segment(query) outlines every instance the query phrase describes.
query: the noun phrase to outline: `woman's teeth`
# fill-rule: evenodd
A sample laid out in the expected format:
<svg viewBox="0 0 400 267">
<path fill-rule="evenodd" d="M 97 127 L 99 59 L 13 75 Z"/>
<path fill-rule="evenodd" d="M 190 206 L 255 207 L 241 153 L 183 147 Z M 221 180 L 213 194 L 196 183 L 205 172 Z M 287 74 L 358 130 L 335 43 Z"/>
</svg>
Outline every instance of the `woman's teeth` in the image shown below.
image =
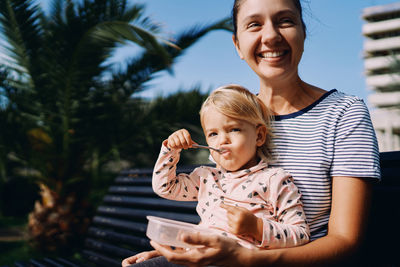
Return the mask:
<svg viewBox="0 0 400 267">
<path fill-rule="evenodd" d="M 263 58 L 273 58 L 281 56 L 284 54 L 284 51 L 279 51 L 281 52 L 268 52 L 260 53 L 259 56 Z"/>
</svg>

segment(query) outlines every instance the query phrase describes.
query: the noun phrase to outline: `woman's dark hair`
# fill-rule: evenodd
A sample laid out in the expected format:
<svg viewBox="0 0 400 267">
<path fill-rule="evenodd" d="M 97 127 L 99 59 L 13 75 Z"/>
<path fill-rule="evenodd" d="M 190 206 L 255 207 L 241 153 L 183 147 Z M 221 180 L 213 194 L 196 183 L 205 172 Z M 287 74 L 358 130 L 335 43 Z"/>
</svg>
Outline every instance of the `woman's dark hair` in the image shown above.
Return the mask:
<svg viewBox="0 0 400 267">
<path fill-rule="evenodd" d="M 233 5 L 232 12 L 232 21 L 234 30 L 233 34 L 234 32 L 235 39 L 237 35 L 237 15 L 239 11 L 240 7 L 240 6 L 244 0 L 235 0 Z M 306 26 L 303 19 L 303 15 L 301 1 L 299 0 L 292 0 L 295 6 L 298 10 L 300 15 L 304 36 L 306 36 Z"/>
</svg>

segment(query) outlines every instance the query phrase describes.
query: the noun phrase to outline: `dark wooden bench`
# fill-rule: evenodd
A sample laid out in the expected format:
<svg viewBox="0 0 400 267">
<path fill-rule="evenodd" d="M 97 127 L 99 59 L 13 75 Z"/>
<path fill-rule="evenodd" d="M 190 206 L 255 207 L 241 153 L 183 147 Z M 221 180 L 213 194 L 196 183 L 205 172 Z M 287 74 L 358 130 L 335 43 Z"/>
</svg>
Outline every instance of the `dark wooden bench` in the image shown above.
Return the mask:
<svg viewBox="0 0 400 267">
<path fill-rule="evenodd" d="M 399 228 L 400 224 L 400 151 L 384 152 L 380 153 L 382 181 L 379 183 L 374 184 L 371 205 L 369 223 L 359 258 L 363 260 L 363 266 L 393 266 L 400 266 L 400 253 L 399 248 L 400 232 Z"/>
<path fill-rule="evenodd" d="M 168 218 L 197 224 L 201 220 L 195 210 L 197 202 L 185 202 L 168 200 L 159 197 L 153 192 L 151 183 L 152 175 L 152 169 L 132 169 L 121 172 L 114 182 L 103 199 L 102 203 L 97 209 L 96 215 L 93 218 L 85 240 L 85 247 L 81 254 L 85 261 L 74 261 L 69 259 L 57 258 L 46 258 L 38 260 L 33 259 L 28 262 L 16 262 L 14 266 L 35 266 L 39 267 L 50 266 L 60 267 L 65 266 L 77 267 L 78 266 L 121 266 L 122 259 L 140 252 L 152 249 L 146 236 L 147 222 L 146 216 L 150 215 Z M 193 170 L 194 166 L 189 167 L 180 167 L 177 172 L 189 172 Z"/>
<path fill-rule="evenodd" d="M 18 262 L 14 266 L 54 266 L 58 267 L 65 266 L 121 266 L 121 259 L 133 255 L 139 252 L 151 249 L 149 242 L 145 234 L 147 225 L 146 215 L 152 215 L 195 223 L 200 222 L 195 210 L 196 202 L 182 202 L 163 199 L 154 194 L 151 185 L 152 169 L 135 169 L 124 171 L 115 179 L 115 183 L 109 189 L 108 194 L 104 197 L 102 205 L 98 207 L 97 214 L 93 219 L 85 243 L 85 249 L 81 252 L 86 261 L 79 262 L 58 258 L 47 258 L 39 260 L 32 260 L 28 263 Z M 360 257 L 364 263 L 360 265 L 356 262 L 353 266 L 400 266 L 400 262 L 397 250 L 399 237 L 397 214 L 400 210 L 399 206 L 400 188 L 400 151 L 381 153 L 382 182 L 374 184 L 372 202 L 371 217 Z M 190 172 L 193 167 L 181 168 L 177 172 Z"/>
<path fill-rule="evenodd" d="M 198 223 L 200 219 L 195 210 L 196 202 L 185 202 L 162 199 L 155 194 L 152 189 L 151 183 L 152 169 L 139 169 L 122 172 L 120 176 L 116 178 L 115 185 L 111 186 L 107 195 L 104 197 L 102 205 L 98 207 L 97 214 L 93 219 L 92 226 L 89 230 L 86 242 L 86 249 L 83 253 L 89 261 L 96 263 L 96 266 L 121 266 L 121 259 L 152 248 L 149 244 L 149 241 L 145 234 L 147 226 L 147 221 L 146 216 L 151 215 L 194 223 Z M 179 169 L 178 172 L 190 171 L 194 168 Z"/>
</svg>

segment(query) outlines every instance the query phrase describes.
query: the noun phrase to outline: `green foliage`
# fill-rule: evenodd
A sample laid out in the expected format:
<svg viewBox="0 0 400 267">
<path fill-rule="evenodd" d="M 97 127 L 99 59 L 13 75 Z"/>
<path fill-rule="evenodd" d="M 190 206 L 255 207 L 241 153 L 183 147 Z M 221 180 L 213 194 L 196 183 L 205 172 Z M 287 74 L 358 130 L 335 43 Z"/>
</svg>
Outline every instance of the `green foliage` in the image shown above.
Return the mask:
<svg viewBox="0 0 400 267">
<path fill-rule="evenodd" d="M 0 264 L 13 266 L 16 260 L 21 261 L 29 261 L 29 259 L 36 258 L 41 258 L 44 256 L 39 253 L 28 246 L 26 242 L 20 241 L 16 241 L 18 242 L 0 242 L 0 251 L 3 253 L 0 253 Z"/>
<path fill-rule="evenodd" d="M 11 59 L 0 66 L 0 91 L 7 104 L 0 112 L 0 120 L 5 130 L 0 139 L 0 174 L 3 180 L 23 173 L 45 184 L 60 194 L 76 193 L 86 195 L 92 182 L 100 179 L 111 170 L 116 170 L 122 160 L 128 160 L 131 165 L 149 164 L 153 155 L 145 157 L 139 156 L 155 152 L 147 147 L 154 147 L 160 140 L 155 138 L 176 127 L 165 123 L 153 113 L 164 114 L 155 104 L 150 106 L 134 94 L 147 88 L 145 84 L 156 72 L 169 69 L 174 62 L 186 49 L 210 31 L 218 29 L 231 29 L 228 20 L 201 27 L 195 26 L 174 37 L 174 44 L 156 37 L 160 31 L 158 25 L 143 15 L 144 7 L 140 5 L 128 5 L 126 0 L 98 0 L 68 1 L 54 0 L 49 14 L 45 14 L 35 2 L 27 0 L 5 0 L 0 2 L 0 20 L 2 32 L 7 41 L 3 48 Z M 117 47 L 128 42 L 133 42 L 143 47 L 144 51 L 128 62 L 126 69 L 116 71 L 106 63 Z M 175 101 L 178 106 L 186 103 Z"/>
<path fill-rule="evenodd" d="M 138 157 L 130 159 L 134 162 L 140 163 L 144 166 L 152 166 L 158 156 L 162 141 L 166 139 L 172 132 L 182 128 L 186 128 L 191 132 L 193 139 L 200 143 L 206 142 L 201 128 L 199 116 L 199 111 L 203 102 L 208 94 L 201 93 L 198 87 L 186 92 L 180 91 L 167 97 L 163 97 L 159 96 L 149 103 L 140 131 L 143 132 L 135 139 L 138 141 L 134 150 L 139 151 L 147 151 L 147 157 L 141 154 Z M 196 151 L 185 151 L 181 156 L 180 164 L 187 164 L 192 163 L 190 160 L 195 157 Z M 134 155 L 133 150 L 130 154 Z"/>
<path fill-rule="evenodd" d="M 151 102 L 136 97 L 136 93 L 146 89 L 146 82 L 152 79 L 158 71 L 169 70 L 177 58 L 183 55 L 185 50 L 209 32 L 218 29 L 231 30 L 228 18 L 210 25 L 200 26 L 196 25 L 173 37 L 174 44 L 158 37 L 160 30 L 157 24 L 144 15 L 144 5 L 128 5 L 128 0 L 52 0 L 50 12 L 45 14 L 34 0 L 0 0 L 0 28 L 4 41 L 0 45 L 0 51 L 4 51 L 9 59 L 0 63 L 0 121 L 2 128 L 0 139 L 0 192 L 6 191 L 6 184 L 13 180 L 30 179 L 30 184 L 36 183 L 41 187 L 40 197 L 29 216 L 28 227 L 32 243 L 47 251 L 70 252 L 78 247 L 93 210 L 91 204 L 98 202 L 111 180 L 120 169 L 130 167 L 152 166 L 158 154 L 161 141 L 174 130 L 183 127 L 189 128 L 198 137 L 201 132 L 198 121 L 198 112 L 204 96 L 197 90 L 187 93 L 178 93 L 164 99 L 159 98 Z M 134 43 L 144 48 L 126 63 L 126 68 L 117 70 L 107 63 L 117 48 L 127 43 Z M 33 193 L 32 202 L 39 197 Z"/>
</svg>

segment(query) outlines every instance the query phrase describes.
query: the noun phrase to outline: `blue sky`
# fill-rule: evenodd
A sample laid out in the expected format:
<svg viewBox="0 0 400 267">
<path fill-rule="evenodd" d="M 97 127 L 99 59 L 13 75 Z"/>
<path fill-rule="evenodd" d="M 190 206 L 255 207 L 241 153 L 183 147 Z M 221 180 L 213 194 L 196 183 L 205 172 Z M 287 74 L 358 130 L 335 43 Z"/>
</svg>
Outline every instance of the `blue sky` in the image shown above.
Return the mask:
<svg viewBox="0 0 400 267">
<path fill-rule="evenodd" d="M 300 76 L 307 82 L 327 90 L 334 88 L 362 98 L 367 102 L 367 96 L 370 92 L 366 88 L 363 72 L 362 49 L 364 39 L 361 34 L 361 29 L 363 22 L 361 17 L 362 9 L 369 6 L 388 4 L 399 1 L 383 0 L 304 0 L 304 16 L 308 29 L 308 34 L 305 46 L 305 51 L 299 69 Z M 160 73 L 158 77 L 149 83 L 149 89 L 143 92 L 141 96 L 150 97 L 158 95 L 166 95 L 179 89 L 189 89 L 200 83 L 204 91 L 206 91 L 227 83 L 237 83 L 245 86 L 254 92 L 258 92 L 259 82 L 257 77 L 246 64 L 237 55 L 231 40 L 231 34 L 224 31 L 216 31 L 206 36 L 188 50 L 173 67 L 174 75 L 172 76 L 165 72 Z M 142 3 L 146 5 L 145 14 L 149 16 L 155 21 L 162 23 L 165 36 L 176 33 L 193 25 L 213 22 L 230 15 L 232 0 L 132 0 L 133 3 Z M 120 50 L 112 60 L 118 64 L 123 64 L 124 60 L 134 55 L 137 50 L 133 47 L 129 47 Z M 41 0 L 43 4 L 50 0 Z"/>
</svg>

